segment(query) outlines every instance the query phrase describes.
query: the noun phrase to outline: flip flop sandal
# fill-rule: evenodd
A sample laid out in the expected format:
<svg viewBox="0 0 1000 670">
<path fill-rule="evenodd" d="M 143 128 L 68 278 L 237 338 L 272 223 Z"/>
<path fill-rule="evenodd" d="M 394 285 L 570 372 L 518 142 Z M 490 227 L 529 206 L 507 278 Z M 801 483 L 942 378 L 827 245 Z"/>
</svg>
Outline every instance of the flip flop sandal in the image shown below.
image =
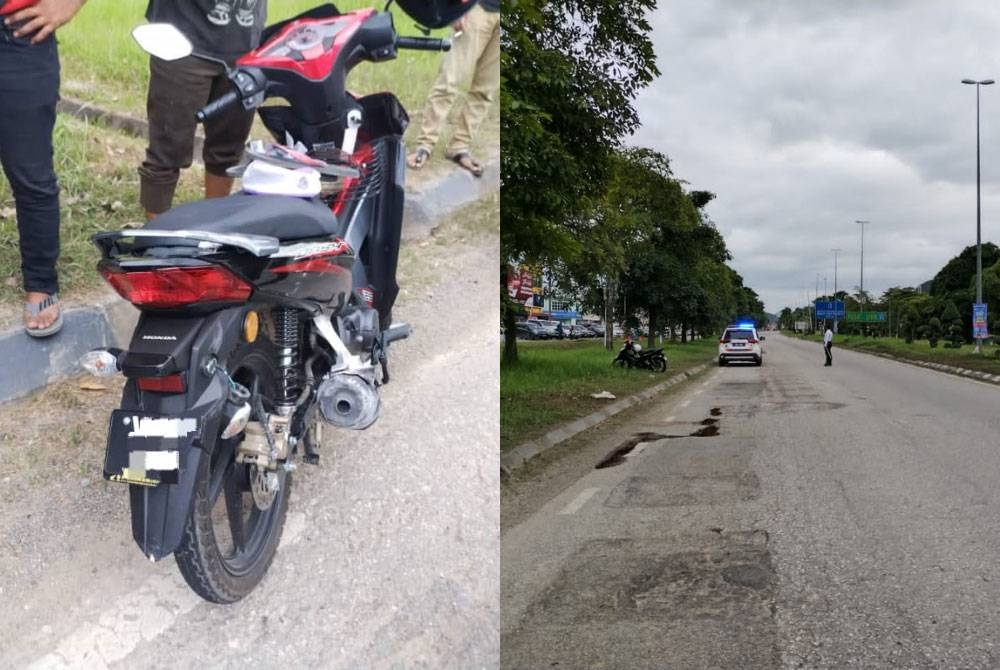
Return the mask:
<svg viewBox="0 0 1000 670">
<path fill-rule="evenodd" d="M 424 147 L 418 147 L 407 159 L 407 165 L 412 169 L 418 170 L 423 168 L 430 156 L 430 152 Z"/>
<path fill-rule="evenodd" d="M 42 328 L 30 328 L 25 324 L 25 331 L 30 337 L 41 338 L 48 337 L 55 334 L 61 330 L 63 323 L 63 317 L 61 308 L 59 309 L 57 317 L 49 326 Z M 26 314 L 32 317 L 36 317 L 44 310 L 52 306 L 59 306 L 59 302 L 58 295 L 54 293 L 48 296 L 40 302 L 34 303 L 26 302 L 24 307 Z"/>
<path fill-rule="evenodd" d="M 476 161 L 472 157 L 468 152 L 460 152 L 448 157 L 449 159 L 460 167 L 470 172 L 473 176 L 478 178 L 482 176 L 483 172 L 483 167 Z"/>
</svg>

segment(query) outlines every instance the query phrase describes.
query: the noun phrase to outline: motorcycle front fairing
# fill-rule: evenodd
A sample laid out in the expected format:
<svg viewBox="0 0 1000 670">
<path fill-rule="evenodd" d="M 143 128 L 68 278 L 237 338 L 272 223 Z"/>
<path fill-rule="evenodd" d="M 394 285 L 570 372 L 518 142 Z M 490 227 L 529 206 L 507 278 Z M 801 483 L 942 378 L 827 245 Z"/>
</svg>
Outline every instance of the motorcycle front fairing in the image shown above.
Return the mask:
<svg viewBox="0 0 1000 670">
<path fill-rule="evenodd" d="M 213 358 L 221 360 L 237 345 L 247 306 L 237 306 L 204 315 L 142 313 L 122 368 L 128 380 L 124 388 L 120 409 L 113 412 L 110 422 L 104 475 L 107 479 L 129 484 L 133 537 L 148 559 L 158 560 L 173 553 L 181 543 L 184 526 L 190 511 L 198 472 L 204 458 L 211 457 L 225 412 L 229 391 L 225 376 L 205 372 L 205 363 Z M 186 389 L 181 393 L 140 391 L 138 379 L 142 377 L 162 378 L 177 374 L 182 375 Z"/>
</svg>

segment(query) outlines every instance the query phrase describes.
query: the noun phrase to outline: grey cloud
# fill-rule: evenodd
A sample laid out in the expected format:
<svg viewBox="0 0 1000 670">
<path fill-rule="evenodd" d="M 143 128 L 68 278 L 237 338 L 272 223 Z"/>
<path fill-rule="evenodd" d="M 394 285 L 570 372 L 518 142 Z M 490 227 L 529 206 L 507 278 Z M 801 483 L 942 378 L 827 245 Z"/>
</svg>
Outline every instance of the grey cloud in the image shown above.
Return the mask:
<svg viewBox="0 0 1000 670">
<path fill-rule="evenodd" d="M 698 188 L 717 192 L 708 212 L 727 239 L 737 269 L 774 312 L 787 304 L 803 304 L 803 287 L 813 287 L 816 272 L 827 276 L 832 291 L 833 247 L 843 247 L 842 262 L 858 265 L 860 238 L 854 219 L 872 219 L 865 241 L 865 286 L 877 292 L 894 285 L 912 285 L 928 279 L 950 258 L 975 240 L 975 88 L 958 83 L 964 77 L 1000 77 L 1000 5 L 978 2 L 709 2 L 672 0 L 651 17 L 662 77 L 640 96 L 638 107 L 644 126 L 632 140 L 670 155 L 676 174 Z M 983 238 L 1000 240 L 1000 85 L 982 90 Z M 854 288 L 860 268 L 855 267 L 853 280 L 846 277 L 840 286 Z"/>
</svg>

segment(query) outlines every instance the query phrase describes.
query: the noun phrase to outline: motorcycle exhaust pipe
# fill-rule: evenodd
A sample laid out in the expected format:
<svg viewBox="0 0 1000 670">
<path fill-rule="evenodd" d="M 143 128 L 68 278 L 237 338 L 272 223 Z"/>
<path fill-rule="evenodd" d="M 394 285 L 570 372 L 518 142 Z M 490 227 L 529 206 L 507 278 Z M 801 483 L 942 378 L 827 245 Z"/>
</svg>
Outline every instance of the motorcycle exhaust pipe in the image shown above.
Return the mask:
<svg viewBox="0 0 1000 670">
<path fill-rule="evenodd" d="M 348 372 L 335 374 L 321 383 L 318 391 L 317 400 L 321 415 L 325 421 L 337 427 L 355 430 L 367 429 L 379 416 L 380 398 L 374 383 L 357 374 Z"/>
</svg>

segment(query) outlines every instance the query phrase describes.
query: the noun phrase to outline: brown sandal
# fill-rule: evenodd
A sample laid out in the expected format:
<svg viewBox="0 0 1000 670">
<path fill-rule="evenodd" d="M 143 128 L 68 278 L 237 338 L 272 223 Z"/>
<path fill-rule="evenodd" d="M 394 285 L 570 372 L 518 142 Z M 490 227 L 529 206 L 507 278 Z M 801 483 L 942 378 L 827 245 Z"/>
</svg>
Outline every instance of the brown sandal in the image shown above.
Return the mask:
<svg viewBox="0 0 1000 670">
<path fill-rule="evenodd" d="M 463 151 L 450 156 L 449 159 L 450 160 L 469 172 L 475 177 L 480 178 L 483 173 L 483 167 L 474 159 L 472 157 L 470 153 Z"/>
</svg>

